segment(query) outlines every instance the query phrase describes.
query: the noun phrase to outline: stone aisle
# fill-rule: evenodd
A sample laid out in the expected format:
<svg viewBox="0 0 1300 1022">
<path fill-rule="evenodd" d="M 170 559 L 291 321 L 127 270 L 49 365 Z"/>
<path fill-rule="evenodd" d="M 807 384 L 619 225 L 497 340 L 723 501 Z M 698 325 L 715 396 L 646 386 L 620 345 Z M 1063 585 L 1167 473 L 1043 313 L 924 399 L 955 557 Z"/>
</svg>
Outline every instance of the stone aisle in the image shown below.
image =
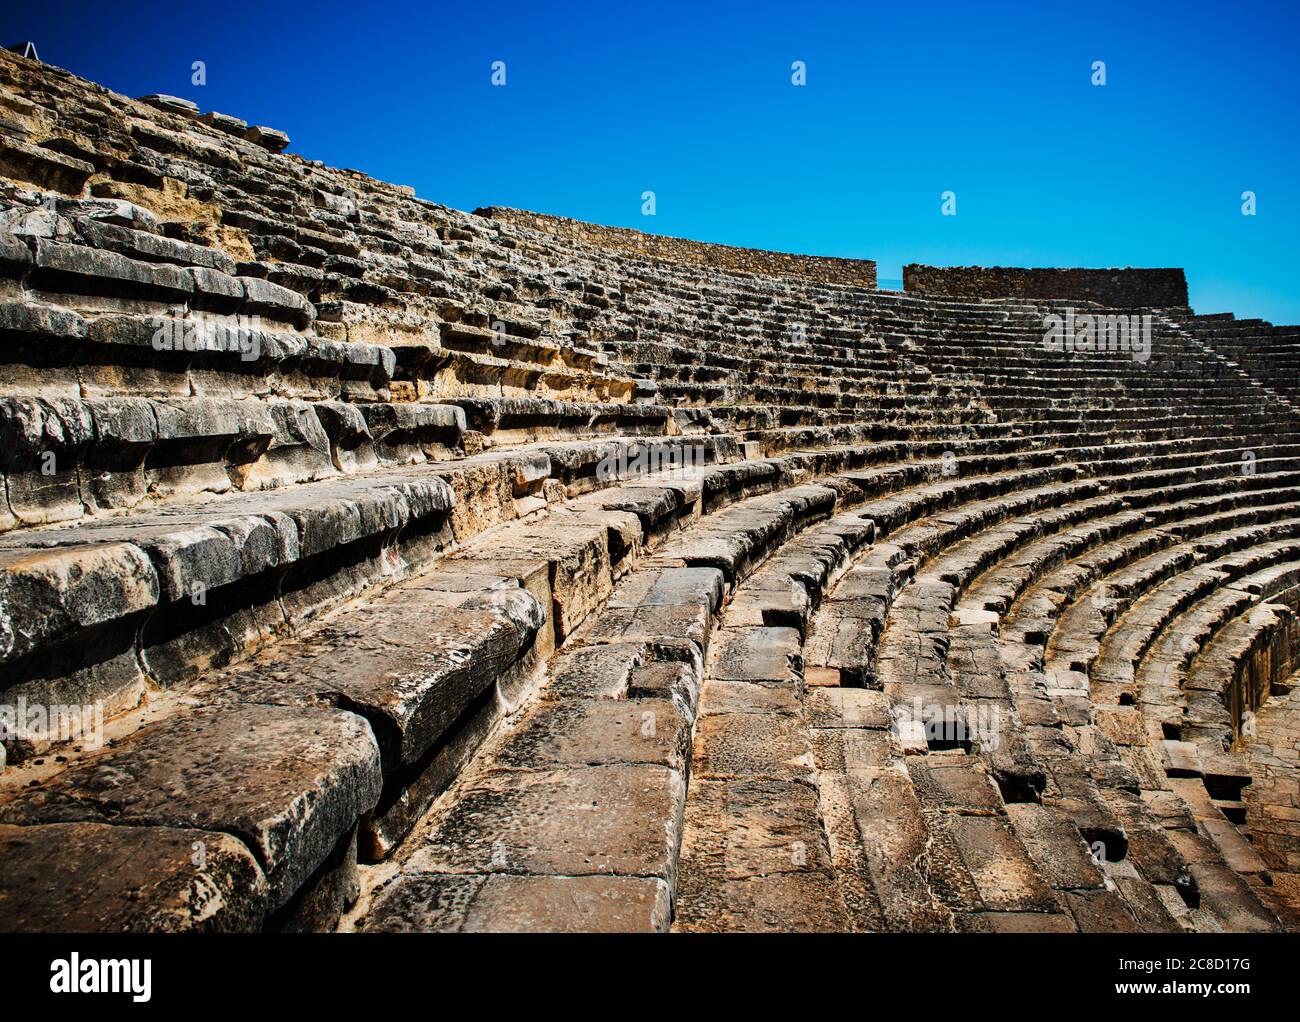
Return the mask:
<svg viewBox="0 0 1300 1022">
<path fill-rule="evenodd" d="M 828 836 L 819 773 L 825 754 L 824 731 L 813 726 L 825 716 L 823 704 L 804 683 L 803 634 L 818 594 L 834 583 L 875 532 L 870 522 L 846 514 L 814 528 L 787 545 L 736 589 L 711 643 L 699 704 L 678 871 L 675 929 L 679 931 L 836 932 L 875 927 L 879 910 L 862 912 L 863 897 L 871 903 L 871 892 L 843 889 Z"/>
</svg>

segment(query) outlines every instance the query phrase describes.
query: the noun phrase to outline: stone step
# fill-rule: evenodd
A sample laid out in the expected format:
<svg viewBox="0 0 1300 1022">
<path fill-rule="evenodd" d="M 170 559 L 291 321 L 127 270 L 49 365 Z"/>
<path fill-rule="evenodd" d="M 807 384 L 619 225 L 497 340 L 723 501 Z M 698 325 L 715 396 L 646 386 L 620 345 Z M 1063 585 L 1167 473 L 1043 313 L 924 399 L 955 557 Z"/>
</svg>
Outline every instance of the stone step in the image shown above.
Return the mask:
<svg viewBox="0 0 1300 1022">
<path fill-rule="evenodd" d="M 1153 919 L 1159 920 L 1161 926 L 1167 925 L 1168 920 L 1162 913 L 1158 912 L 1153 914 L 1150 910 L 1153 903 L 1148 899 L 1147 911 L 1148 923 Z M 967 541 L 967 545 L 972 545 L 976 547 L 974 551 L 978 559 L 984 556 L 983 552 L 978 549 L 979 545 L 979 537 L 977 536 L 973 541 Z M 971 573 L 979 567 L 980 560 L 970 563 L 969 571 Z M 1131 879 L 1130 888 L 1135 884 L 1145 883 L 1136 877 Z M 951 555 L 945 555 L 945 557 L 956 557 L 959 563 L 962 558 L 955 554 Z M 946 563 L 942 558 L 939 563 Z M 960 549 L 961 545 L 960 543 L 957 549 Z M 1013 531 L 1012 535 L 1016 535 Z"/>
<path fill-rule="evenodd" d="M 5 441 L 4 471 L 7 487 L 0 524 L 12 529 L 81 520 L 136 507 L 179 502 L 200 495 L 260 491 L 361 473 L 374 468 L 448 460 L 463 453 L 464 417 L 459 408 L 438 405 L 202 399 L 153 400 L 141 398 L 68 399 L 0 398 L 0 433 Z"/>
<path fill-rule="evenodd" d="M 22 790 L 0 806 L 0 822 L 8 826 L 6 850 L 31 870 L 34 864 L 22 856 L 25 834 L 40 842 L 48 825 L 94 824 L 152 831 L 163 844 L 177 840 L 174 832 L 204 832 L 196 851 L 205 858 L 207 840 L 213 843 L 213 868 L 223 871 L 232 896 L 231 913 L 255 925 L 278 914 L 282 926 L 339 913 L 352 884 L 331 875 L 356 870 L 356 821 L 375 805 L 380 789 L 380 753 L 368 724 L 357 715 L 331 708 L 248 705 L 194 709 L 146 726 L 112 748 L 92 754 L 38 788 Z M 173 889 L 170 898 L 157 896 L 149 903 L 158 924 L 194 927 L 202 921 L 186 914 Z M 175 880 L 175 863 L 164 858 L 142 870 L 144 889 L 162 895 Z M 79 908 L 108 921 L 132 910 L 114 900 L 114 892 L 91 888 L 93 901 Z M 124 854 L 121 839 L 94 838 L 88 845 L 66 850 L 83 864 L 93 866 L 96 854 Z M 57 856 L 41 866 L 42 883 L 59 868 Z M 256 861 L 250 864 L 226 838 L 234 838 Z M 79 869 L 78 889 L 95 881 Z"/>
<path fill-rule="evenodd" d="M 1161 831 L 1145 820 L 1146 812 L 1137 808 L 1131 796 L 1123 796 L 1127 801 L 1120 801 L 1122 793 L 1112 789 L 1104 792 L 1107 807 L 1122 827 L 1126 844 L 1125 854 L 1117 859 L 1109 848 L 1103 866 L 1110 875 L 1131 862 L 1138 872 L 1120 889 L 1126 898 L 1131 914 L 1142 920 L 1144 912 L 1149 919 L 1160 917 L 1151 913 L 1154 903 L 1147 897 L 1134 901 L 1135 892 L 1144 890 L 1135 884 L 1152 884 L 1159 900 L 1187 926 L 1219 928 L 1229 916 L 1242 923 L 1240 912 L 1268 914 L 1252 897 L 1246 896 L 1252 907 L 1241 909 L 1239 898 L 1233 916 L 1225 906 L 1198 908 L 1195 876 L 1186 865 L 1173 866 L 1183 858 L 1162 836 L 1154 846 L 1143 834 L 1159 835 Z M 1136 710 L 1117 708 L 1098 712 L 1098 724 L 1120 744 L 1121 751 L 1139 751 L 1147 742 L 1141 716 Z M 1049 757 L 1054 746 L 1037 739 L 1031 745 L 1048 753 L 1049 782 L 1060 783 L 1053 771 L 1060 761 Z M 1094 748 L 1114 760 L 1114 746 L 1107 740 L 1097 745 L 1097 735 L 1085 732 Z M 1130 759 L 1138 779 L 1149 776 L 1152 771 L 1139 769 L 1135 761 Z M 1089 814 L 1095 816 L 1095 795 L 1085 797 L 1084 804 L 1094 804 Z M 1215 808 L 1218 825 L 1231 827 Z M 1154 781 L 1158 788 L 1167 788 L 1161 777 Z M 1077 804 L 1078 794 L 1072 794 L 1068 804 Z M 1098 773 L 1098 781 L 1102 781 L 1108 774 Z M 1179 898 L 1169 897 L 1174 892 L 1181 894 Z M 1077 783 L 1073 782 L 1071 790 L 1077 789 Z M 1221 545 L 1211 542 L 1211 548 Z"/>
<path fill-rule="evenodd" d="M 285 872 L 284 890 L 245 921 L 251 926 L 330 927 L 357 892 L 346 874 L 356 866 L 359 833 L 363 860 L 388 855 L 519 700 L 555 643 L 591 609 L 581 606 L 586 586 L 604 572 L 607 584 L 641 545 L 641 522 L 626 511 L 616 533 L 630 538 L 613 556 L 609 551 L 616 513 L 573 509 L 562 527 L 534 528 L 532 541 L 520 522 L 514 542 L 499 528 L 457 551 L 437 569 L 416 576 L 360 606 L 335 615 L 300 638 L 278 644 L 232 671 L 211 673 L 187 688 L 170 715 L 129 735 L 117 748 L 150 747 L 149 734 L 185 733 L 187 719 L 257 720 L 267 714 L 334 713 L 358 723 L 374 752 L 366 802 L 348 817 L 348 843 L 311 909 L 289 915 L 282 906 L 319 864 L 298 862 L 308 853 L 295 851 L 283 866 L 266 858 L 262 870 L 272 882 Z M 518 753 L 505 751 L 502 762 L 542 761 L 556 768 L 585 765 L 582 735 L 600 737 L 610 725 L 604 718 L 554 713 L 517 737 Z M 651 568 L 643 596 L 634 587 L 615 594 L 605 614 L 641 606 L 652 612 L 672 612 L 675 599 L 694 600 L 694 579 L 704 582 L 702 611 L 706 623 L 722 599 L 722 580 L 716 568 Z M 45 805 L 77 802 L 72 820 L 97 819 L 83 790 L 98 761 L 91 755 L 32 787 L 11 775 L 16 796 L 0 808 L 29 827 L 44 823 Z M 773 529 L 798 529 L 821 515 L 836 491 L 817 486 L 757 499 L 750 516 L 765 508 Z M 680 660 L 672 680 L 655 670 L 638 671 L 634 683 L 641 691 L 662 685 L 657 695 L 643 700 L 667 725 L 699 686 L 679 677 L 703 655 L 697 650 Z M 860 542 L 870 537 L 869 524 L 840 523 L 839 532 Z M 324 800 L 342 797 L 332 789 L 351 782 L 328 777 L 318 782 Z M 625 637 L 604 632 L 598 619 L 585 641 L 601 644 Z M 604 706 L 588 698 L 555 709 L 598 711 Z M 623 763 L 626 753 L 620 740 L 610 745 L 611 764 Z M 679 632 L 656 625 L 647 633 L 655 639 Z M 681 772 L 684 744 L 670 764 Z M 169 758 L 161 753 L 146 760 L 156 766 Z M 577 740 L 579 759 L 565 759 Z M 541 731 L 550 736 L 551 745 L 539 747 Z M 263 751 L 273 754 L 280 746 L 272 740 Z M 654 668 L 675 663 L 665 654 Z"/>
<path fill-rule="evenodd" d="M 715 619 L 726 593 L 777 547 L 786 558 L 823 547 L 781 545 L 829 513 L 836 503 L 836 489 L 807 484 L 744 500 L 732 509 L 716 512 L 658 546 L 656 553 L 628 574 L 562 647 L 539 699 L 426 823 L 396 881 L 375 894 L 359 926 L 365 929 L 402 929 L 415 916 L 425 925 L 464 925 L 435 909 L 449 890 L 503 882 L 499 878 L 517 874 L 554 885 L 574 883 L 579 893 L 604 873 L 640 879 L 646 908 L 627 915 L 584 898 L 590 929 L 665 928 L 674 885 L 693 722 Z M 563 924 L 494 907 L 480 907 L 472 925 L 490 928 L 563 928 Z M 848 518 L 824 524 L 823 546 L 869 542 L 871 526 Z M 575 797 L 596 813 L 578 829 L 560 808 Z M 797 563 L 805 572 L 825 562 L 809 552 Z M 696 534 L 711 529 L 708 541 Z"/>
</svg>

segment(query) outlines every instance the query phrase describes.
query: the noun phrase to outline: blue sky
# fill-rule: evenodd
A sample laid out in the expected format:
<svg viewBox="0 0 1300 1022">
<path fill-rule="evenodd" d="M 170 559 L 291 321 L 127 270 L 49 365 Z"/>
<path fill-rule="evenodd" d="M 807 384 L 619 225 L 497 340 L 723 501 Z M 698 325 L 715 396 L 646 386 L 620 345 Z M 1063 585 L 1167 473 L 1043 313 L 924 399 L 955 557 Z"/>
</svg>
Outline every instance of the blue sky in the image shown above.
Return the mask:
<svg viewBox="0 0 1300 1022">
<path fill-rule="evenodd" d="M 289 133 L 296 153 L 415 187 L 420 196 L 462 209 L 498 203 L 704 240 L 808 253 L 875 258 L 882 278 L 898 277 L 903 262 L 1056 266 L 1184 266 L 1195 308 L 1300 323 L 1300 198 L 1297 194 L 1300 13 L 1292 4 L 1220 3 L 763 3 L 558 4 L 495 2 L 420 5 L 184 3 L 71 4 L 48 0 L 0 15 L 7 43 L 31 37 L 44 59 L 132 96 L 164 91 Z M 1241 216 L 1241 192 L 1257 193 L 1258 215 Z M 940 215 L 941 192 L 957 194 L 957 216 Z M 506 87 L 491 85 L 491 64 L 506 61 Z M 1107 85 L 1090 84 L 1094 60 L 1106 61 Z M 807 85 L 791 85 L 791 63 L 805 61 Z M 656 192 L 656 216 L 640 214 L 644 190 Z M 207 84 L 190 83 L 194 60 L 206 62 Z"/>
</svg>

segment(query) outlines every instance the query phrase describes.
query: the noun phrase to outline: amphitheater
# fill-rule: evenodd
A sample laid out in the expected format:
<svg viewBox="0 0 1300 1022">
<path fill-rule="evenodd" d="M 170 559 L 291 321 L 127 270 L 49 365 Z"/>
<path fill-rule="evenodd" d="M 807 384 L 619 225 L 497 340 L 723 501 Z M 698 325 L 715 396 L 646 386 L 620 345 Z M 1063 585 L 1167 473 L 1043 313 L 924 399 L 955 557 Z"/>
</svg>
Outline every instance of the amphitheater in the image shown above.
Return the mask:
<svg viewBox="0 0 1300 1022">
<path fill-rule="evenodd" d="M 730 249 L 496 207 L 463 214 L 366 176 L 286 154 L 287 135 L 160 94 L 134 101 L 33 59 L 0 52 L 0 726 L 0 931 L 1283 931 L 1300 927 L 1300 690 L 1292 689 L 1300 595 L 1300 329 L 1191 311 L 1183 271 L 905 267 L 903 291 L 878 290 L 874 262 Z M 1045 344 L 1050 323 L 1088 324 L 1087 344 Z"/>
</svg>

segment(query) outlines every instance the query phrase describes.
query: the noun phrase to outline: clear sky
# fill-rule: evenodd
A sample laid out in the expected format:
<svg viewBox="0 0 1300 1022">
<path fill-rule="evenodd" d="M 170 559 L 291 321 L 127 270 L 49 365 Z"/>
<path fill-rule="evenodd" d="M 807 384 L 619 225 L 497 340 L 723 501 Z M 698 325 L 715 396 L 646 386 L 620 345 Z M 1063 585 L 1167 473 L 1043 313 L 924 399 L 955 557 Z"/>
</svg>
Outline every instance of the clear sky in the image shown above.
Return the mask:
<svg viewBox="0 0 1300 1022">
<path fill-rule="evenodd" d="M 164 91 L 290 134 L 293 152 L 415 187 L 427 199 L 463 209 L 497 203 L 709 241 L 818 254 L 875 258 L 882 278 L 898 278 L 903 263 L 1063 266 L 1184 266 L 1194 307 L 1299 323 L 1300 168 L 1300 11 L 1295 3 L 981 2 L 785 3 L 517 3 L 510 0 L 423 4 L 189 2 L 90 4 L 44 0 L 0 13 L 6 43 L 31 38 L 44 59 L 132 96 Z M 956 194 L 957 216 L 941 216 L 941 192 Z M 1241 215 L 1241 193 L 1257 195 L 1257 216 Z M 506 86 L 492 86 L 492 62 L 506 62 Z M 791 85 L 793 61 L 805 62 L 807 85 Z M 656 192 L 656 216 L 641 215 L 645 190 Z M 206 85 L 191 84 L 195 60 L 206 62 Z M 1106 62 L 1106 85 L 1091 84 L 1096 59 Z"/>
</svg>

